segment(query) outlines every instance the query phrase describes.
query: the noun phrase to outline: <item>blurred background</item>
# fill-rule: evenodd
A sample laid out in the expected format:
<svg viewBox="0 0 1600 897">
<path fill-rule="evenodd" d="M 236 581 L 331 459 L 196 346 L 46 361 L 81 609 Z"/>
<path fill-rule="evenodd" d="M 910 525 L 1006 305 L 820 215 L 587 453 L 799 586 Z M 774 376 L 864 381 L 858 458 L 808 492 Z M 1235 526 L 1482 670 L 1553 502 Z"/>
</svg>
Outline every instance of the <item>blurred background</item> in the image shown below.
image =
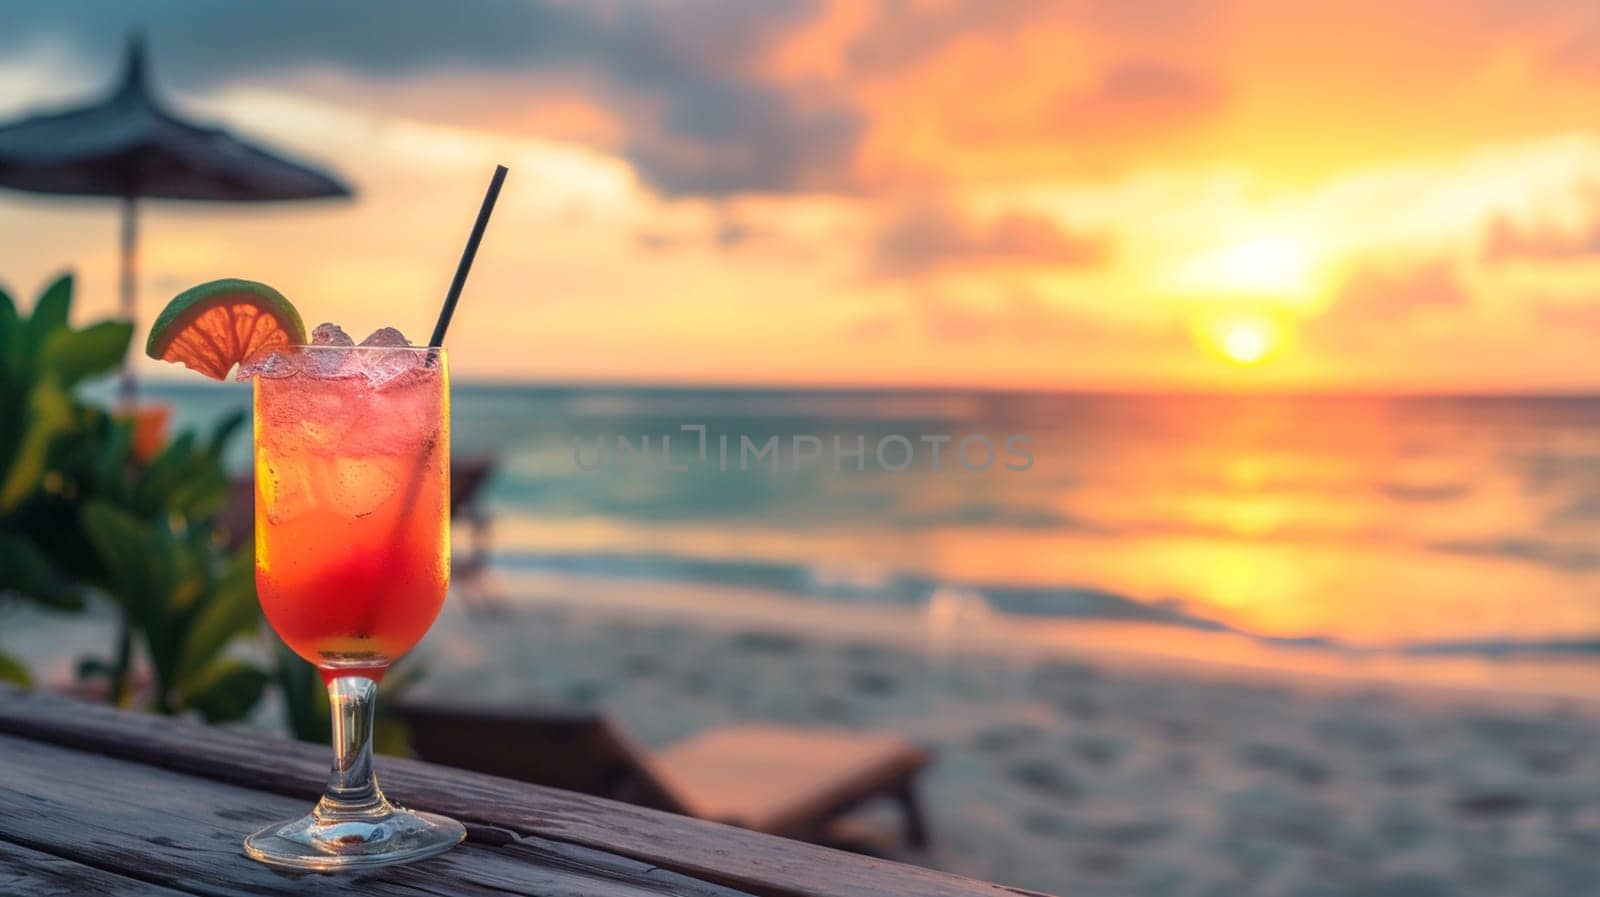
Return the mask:
<svg viewBox="0 0 1600 897">
<path fill-rule="evenodd" d="M 425 340 L 491 168 L 512 169 L 450 334 L 458 492 L 456 590 L 401 690 L 418 698 L 468 696 L 505 708 L 583 708 L 656 751 L 733 724 L 874 735 L 932 752 L 916 786 L 932 837 L 925 847 L 882 836 L 890 813 L 870 806 L 847 847 L 1061 894 L 1593 894 L 1600 875 L 1600 726 L 1591 697 L 1600 675 L 1600 292 L 1600 11 L 1580 2 L 1351 3 L 1320 9 L 1248 0 L 478 3 L 455 9 L 399 0 L 382 4 L 10 3 L 0 33 L 0 118 L 10 123 L 113 96 L 142 34 L 147 88 L 164 109 L 322 174 L 352 194 L 296 203 L 140 200 L 131 369 L 157 421 L 142 438 L 114 400 L 120 353 L 48 351 L 43 323 L 14 329 L 0 454 L 13 472 L 0 479 L 0 645 L 15 677 L 158 710 L 318 735 L 306 681 L 245 617 L 215 649 L 234 666 L 191 688 L 169 682 L 117 597 L 132 587 L 96 567 L 94 532 L 70 547 L 29 513 L 97 439 L 121 448 L 107 487 L 143 520 L 190 514 L 231 546 L 229 484 L 248 472 L 248 438 L 205 435 L 250 404 L 248 385 L 215 384 L 142 356 L 145 329 L 171 294 L 217 276 L 257 278 L 357 336 L 387 324 Z M 118 201 L 0 190 L 0 282 L 25 320 L 61 271 L 74 271 L 68 331 L 122 319 Z M 717 436 L 778 444 L 778 462 L 716 464 Z M 77 426 L 30 438 L 52 415 L 35 384 L 67 388 Z M 218 554 L 217 601 L 255 600 Z M 21 170 L 0 122 L 0 183 Z M 654 447 L 654 460 L 618 454 L 618 439 Z M 796 457 L 797 436 L 824 447 L 817 461 Z M 1014 435 L 1032 464 L 1007 468 Z"/>
</svg>

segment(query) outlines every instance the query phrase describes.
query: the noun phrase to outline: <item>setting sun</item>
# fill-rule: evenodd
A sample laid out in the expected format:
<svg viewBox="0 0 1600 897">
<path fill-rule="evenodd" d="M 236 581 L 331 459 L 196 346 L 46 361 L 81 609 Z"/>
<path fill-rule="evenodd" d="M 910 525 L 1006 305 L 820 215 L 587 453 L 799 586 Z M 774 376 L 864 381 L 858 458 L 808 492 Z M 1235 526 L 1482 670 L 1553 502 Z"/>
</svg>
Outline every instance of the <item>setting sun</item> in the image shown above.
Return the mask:
<svg viewBox="0 0 1600 897">
<path fill-rule="evenodd" d="M 1212 320 L 1202 325 L 1197 332 L 1198 341 L 1226 361 L 1239 366 L 1251 366 L 1261 363 L 1281 351 L 1286 341 L 1286 327 L 1275 318 L 1255 315 L 1231 315 Z"/>
<path fill-rule="evenodd" d="M 1228 359 L 1240 364 L 1253 364 L 1262 360 L 1266 355 L 1270 347 L 1268 334 L 1264 328 L 1250 324 L 1237 324 L 1228 328 L 1222 336 L 1221 349 Z"/>
</svg>

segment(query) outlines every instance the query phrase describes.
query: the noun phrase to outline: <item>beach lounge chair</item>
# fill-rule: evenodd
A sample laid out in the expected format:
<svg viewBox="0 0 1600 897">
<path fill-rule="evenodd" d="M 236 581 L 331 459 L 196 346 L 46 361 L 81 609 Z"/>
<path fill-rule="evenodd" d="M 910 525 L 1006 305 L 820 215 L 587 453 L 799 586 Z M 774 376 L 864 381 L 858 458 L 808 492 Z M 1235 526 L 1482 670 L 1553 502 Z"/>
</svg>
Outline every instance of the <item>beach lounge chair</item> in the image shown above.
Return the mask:
<svg viewBox="0 0 1600 897">
<path fill-rule="evenodd" d="M 470 455 L 454 458 L 451 465 L 450 494 L 450 514 L 452 520 L 465 520 L 471 525 L 473 558 L 487 556 L 490 516 L 481 502 L 482 493 L 496 466 L 496 458 L 486 455 Z"/>
<path fill-rule="evenodd" d="M 497 465 L 496 459 L 489 455 L 463 455 L 452 459 L 450 486 L 450 512 L 452 523 L 463 520 L 469 527 L 469 551 L 455 553 L 452 559 L 452 578 L 456 593 L 470 614 L 494 614 L 504 610 L 504 598 L 493 585 L 489 572 L 489 544 L 491 517 L 482 501 L 483 493 Z"/>
<path fill-rule="evenodd" d="M 632 741 L 601 714 L 583 711 L 495 709 L 408 698 L 398 709 L 411 728 L 413 748 L 423 760 L 595 795 L 786 837 L 830 843 L 830 825 L 874 798 L 888 798 L 900 805 L 907 843 L 919 848 L 927 845 L 928 833 L 915 790 L 915 779 L 930 760 L 929 753 L 894 736 L 766 725 L 738 725 L 713 729 L 651 753 Z"/>
</svg>

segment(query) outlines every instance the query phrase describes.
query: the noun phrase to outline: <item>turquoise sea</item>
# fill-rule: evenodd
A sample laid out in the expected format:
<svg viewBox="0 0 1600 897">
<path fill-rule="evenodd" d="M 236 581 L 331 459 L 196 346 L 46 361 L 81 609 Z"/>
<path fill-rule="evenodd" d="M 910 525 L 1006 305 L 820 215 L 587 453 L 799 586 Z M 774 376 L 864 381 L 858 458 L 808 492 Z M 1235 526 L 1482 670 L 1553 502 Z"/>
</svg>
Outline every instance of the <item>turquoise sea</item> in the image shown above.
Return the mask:
<svg viewBox="0 0 1600 897">
<path fill-rule="evenodd" d="M 454 387 L 453 444 L 457 458 L 490 454 L 498 463 L 485 498 L 493 514 L 492 567 L 500 573 L 622 583 L 647 602 L 697 589 L 709 596 L 791 602 L 798 611 L 950 607 L 1069 632 L 1071 623 L 1116 622 L 1160 645 L 1200 639 L 1205 632 L 1309 655 L 1430 657 L 1573 663 L 1600 654 L 1600 400 L 1580 397 L 1392 397 L 1118 395 L 596 387 L 460 383 Z M 175 404 L 180 427 L 249 405 L 245 386 L 155 384 L 149 395 Z M 236 462 L 245 466 L 248 449 L 240 439 Z"/>
</svg>

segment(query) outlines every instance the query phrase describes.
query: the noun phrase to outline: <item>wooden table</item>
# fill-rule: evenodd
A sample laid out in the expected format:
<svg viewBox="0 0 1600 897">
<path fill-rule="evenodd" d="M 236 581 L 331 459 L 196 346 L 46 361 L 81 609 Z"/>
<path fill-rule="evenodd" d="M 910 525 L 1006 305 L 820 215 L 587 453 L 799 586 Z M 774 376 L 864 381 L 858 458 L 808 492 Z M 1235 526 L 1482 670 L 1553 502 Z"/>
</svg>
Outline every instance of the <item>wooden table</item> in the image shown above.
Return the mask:
<svg viewBox="0 0 1600 897">
<path fill-rule="evenodd" d="M 159 897 L 190 895 L 404 895 L 587 897 L 658 895 L 798 897 L 1010 897 L 1027 892 L 571 793 L 404 759 L 379 758 L 379 774 L 385 791 L 401 804 L 452 815 L 467 825 L 468 841 L 439 858 L 373 872 L 324 875 L 276 870 L 245 858 L 240 841 L 250 830 L 304 812 L 322 790 L 330 749 L 259 734 L 125 712 L 0 685 L 0 895 Z"/>
</svg>

